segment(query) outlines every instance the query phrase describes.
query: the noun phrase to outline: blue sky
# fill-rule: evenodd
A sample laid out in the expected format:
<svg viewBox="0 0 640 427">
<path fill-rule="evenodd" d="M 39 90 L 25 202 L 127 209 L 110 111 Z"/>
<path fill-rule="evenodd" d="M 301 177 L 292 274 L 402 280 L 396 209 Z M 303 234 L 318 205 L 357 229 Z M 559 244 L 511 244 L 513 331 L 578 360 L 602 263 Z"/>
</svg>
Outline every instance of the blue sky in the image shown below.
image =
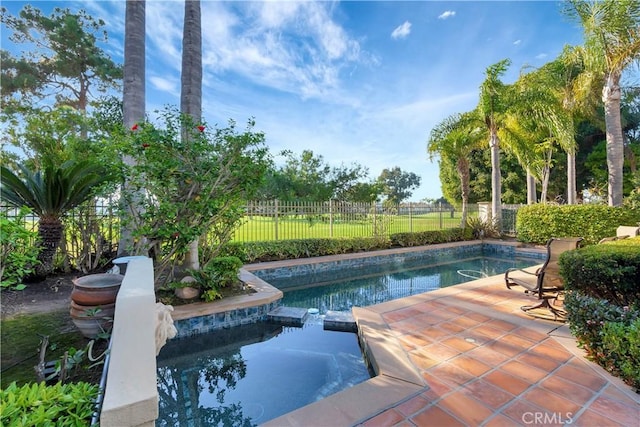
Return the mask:
<svg viewBox="0 0 640 427">
<path fill-rule="evenodd" d="M 582 29 L 562 14 L 558 1 L 394 1 L 301 2 L 283 1 L 255 2 L 202 1 L 203 53 L 203 114 L 207 122 L 225 126 L 230 117 L 242 125 L 251 117 L 255 117 L 257 130 L 264 131 L 272 154 L 287 148 L 298 154 L 305 149 L 311 150 L 335 166 L 356 162 L 369 168 L 371 178 L 377 177 L 384 168 L 398 167 L 422 176 L 422 186 L 411 196 L 414 201 L 441 196 L 437 162 L 428 160 L 426 144 L 431 128 L 450 114 L 468 111 L 477 106 L 479 89 L 486 68 L 506 57 L 513 61 L 504 81 L 513 83 L 523 66 L 539 66 L 555 58 L 566 44 L 582 44 Z M 168 104 L 179 105 L 183 2 L 147 0 L 147 110 L 152 111 Z M 87 10 L 92 16 L 105 20 L 110 42 L 104 48 L 116 62 L 123 62 L 124 1 L 29 2 L 45 12 L 56 6 Z M 3 1 L 3 5 L 16 14 L 26 2 Z M 3 30 L 3 48 L 10 48 Z"/>
</svg>

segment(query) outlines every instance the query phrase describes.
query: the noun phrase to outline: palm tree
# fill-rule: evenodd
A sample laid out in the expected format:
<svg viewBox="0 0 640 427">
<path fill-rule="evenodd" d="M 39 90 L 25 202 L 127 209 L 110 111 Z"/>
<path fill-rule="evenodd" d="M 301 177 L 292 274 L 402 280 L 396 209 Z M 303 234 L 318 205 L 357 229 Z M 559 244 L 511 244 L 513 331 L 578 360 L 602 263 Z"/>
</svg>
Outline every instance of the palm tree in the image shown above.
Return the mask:
<svg viewBox="0 0 640 427">
<path fill-rule="evenodd" d="M 470 172 L 469 159 L 472 151 L 481 148 L 481 142 L 484 135 L 481 122 L 477 121 L 475 114 L 471 113 L 450 115 L 434 127 L 430 134 L 427 148 L 431 161 L 437 153 L 442 158 L 448 158 L 455 161 L 461 189 L 462 209 L 461 227 L 465 226 L 467 221 L 468 205 L 470 190 Z"/>
<path fill-rule="evenodd" d="M 498 133 L 502 126 L 508 106 L 507 93 L 507 86 L 500 81 L 500 76 L 504 74 L 511 63 L 509 59 L 505 59 L 488 67 L 486 71 L 486 78 L 480 88 L 480 101 L 477 109 L 484 123 L 489 134 L 489 145 L 491 152 L 492 182 L 492 193 L 491 210 L 492 220 L 500 230 L 501 224 L 501 182 L 500 159 L 500 141 Z"/>
<path fill-rule="evenodd" d="M 145 0 L 127 0 L 126 5 L 125 28 L 125 44 L 123 100 L 123 123 L 126 130 L 130 129 L 138 122 L 143 120 L 145 116 Z M 127 254 L 133 243 L 131 224 L 127 225 L 123 222 L 118 250 L 119 255 Z M 135 194 L 125 207 L 135 219 L 140 210 L 138 199 Z M 130 156 L 124 156 L 123 160 L 126 165 L 130 166 L 134 165 L 134 159 Z M 123 186 L 127 187 L 129 183 L 125 182 Z"/>
<path fill-rule="evenodd" d="M 199 0 L 185 0 L 185 7 L 183 33 L 181 83 L 181 113 L 189 115 L 195 124 L 200 123 L 202 114 L 202 47 L 201 24 L 201 6 Z M 190 245 L 185 262 L 187 268 L 199 270 L 199 253 L 198 249 L 199 239 L 195 239 Z M 186 139 L 189 134 L 189 130 L 183 130 L 182 137 Z"/>
<path fill-rule="evenodd" d="M 0 166 L 0 195 L 2 200 L 11 206 L 20 207 L 25 206 L 29 208 L 39 217 L 38 228 L 39 242 L 41 249 L 38 257 L 41 264 L 38 268 L 38 274 L 45 275 L 53 271 L 53 259 L 63 234 L 63 225 L 61 220 L 66 213 L 91 198 L 96 187 L 110 180 L 109 176 L 101 170 L 100 166 L 91 161 L 77 161 L 69 160 L 58 167 L 51 165 L 46 166 L 44 170 L 33 171 L 23 164 L 18 166 L 21 176 L 15 174 L 4 166 Z"/>
<path fill-rule="evenodd" d="M 640 2 L 636 0 L 567 0 L 566 13 L 580 21 L 584 31 L 587 56 L 587 65 L 590 69 L 602 73 L 604 77 L 602 96 L 605 116 L 608 176 L 608 201 L 610 206 L 621 206 L 623 199 L 623 178 L 624 140 L 622 131 L 620 102 L 621 98 L 620 81 L 624 70 L 631 64 L 640 59 Z"/>
</svg>

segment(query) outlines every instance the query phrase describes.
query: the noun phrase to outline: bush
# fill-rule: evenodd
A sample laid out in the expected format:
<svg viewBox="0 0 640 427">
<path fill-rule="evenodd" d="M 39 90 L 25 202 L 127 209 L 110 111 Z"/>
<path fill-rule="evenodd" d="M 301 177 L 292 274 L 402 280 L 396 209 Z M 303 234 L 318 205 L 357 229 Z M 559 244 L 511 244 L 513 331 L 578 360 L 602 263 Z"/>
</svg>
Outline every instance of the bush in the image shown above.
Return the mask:
<svg viewBox="0 0 640 427">
<path fill-rule="evenodd" d="M 221 251 L 221 255 L 238 257 L 245 263 L 263 262 L 341 254 L 384 249 L 390 248 L 390 243 L 385 239 L 373 237 L 362 237 L 358 238 L 332 239 L 301 239 L 278 241 L 246 242 L 233 242 L 226 245 Z"/>
<path fill-rule="evenodd" d="M 6 213 L 0 213 L 0 286 L 4 288 L 24 289 L 22 282 L 25 277 L 33 272 L 35 267 L 38 263 L 37 257 L 40 249 L 32 243 L 37 240 L 37 232 L 28 230 L 22 225 L 28 210 L 21 210 L 18 216 L 12 220 L 8 219 Z"/>
<path fill-rule="evenodd" d="M 190 273 L 195 279 L 197 284 L 203 291 L 202 297 L 205 301 L 209 302 L 222 297 L 221 289 L 232 285 L 239 282 L 239 269 L 243 266 L 243 261 L 235 256 L 227 256 L 214 258 L 199 270 L 191 270 Z"/>
<path fill-rule="evenodd" d="M 620 240 L 612 244 L 606 244 L 596 245 L 562 253 L 560 257 L 560 273 L 564 279 L 566 289 L 578 291 L 584 295 L 607 300 L 611 303 L 620 306 L 627 306 L 633 304 L 640 304 L 640 238 Z"/>
<path fill-rule="evenodd" d="M 94 409 L 94 402 L 98 394 L 98 386 L 82 382 L 67 384 L 58 383 L 51 386 L 40 383 L 26 384 L 19 388 L 14 381 L 5 389 L 0 391 L 0 426 L 70 426 L 89 425 Z"/>
<path fill-rule="evenodd" d="M 395 233 L 390 236 L 391 246 L 409 247 L 457 241 L 465 240 L 465 230 L 461 228 L 456 228 L 452 229 L 409 233 Z"/>
<path fill-rule="evenodd" d="M 584 348 L 591 359 L 612 373 L 619 376 L 629 384 L 640 390 L 640 358 L 638 354 L 640 350 L 640 338 L 638 329 L 640 325 L 640 306 L 636 305 L 620 307 L 612 304 L 605 299 L 584 295 L 577 291 L 571 291 L 566 296 L 564 304 L 568 314 L 567 318 L 572 333 L 576 338 L 579 345 Z"/>
<path fill-rule="evenodd" d="M 621 225 L 634 225 L 640 223 L 640 210 L 623 207 L 612 207 L 601 205 L 558 205 L 536 204 L 522 207 L 517 211 L 516 226 L 517 237 L 519 241 L 530 243 L 543 244 L 552 237 L 583 237 L 585 245 L 595 244 L 604 237 L 615 236 L 617 227 Z"/>
</svg>

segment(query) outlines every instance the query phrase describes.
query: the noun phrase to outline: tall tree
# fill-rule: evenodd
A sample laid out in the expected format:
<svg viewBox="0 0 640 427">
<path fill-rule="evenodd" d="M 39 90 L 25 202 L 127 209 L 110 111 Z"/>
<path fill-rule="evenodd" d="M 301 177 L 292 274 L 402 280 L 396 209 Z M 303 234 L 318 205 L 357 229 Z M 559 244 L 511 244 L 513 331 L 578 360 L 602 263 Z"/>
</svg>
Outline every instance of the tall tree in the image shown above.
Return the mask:
<svg viewBox="0 0 640 427">
<path fill-rule="evenodd" d="M 462 210 L 461 227 L 465 227 L 467 220 L 468 206 L 470 191 L 470 156 L 473 151 L 480 148 L 483 135 L 481 124 L 476 119 L 477 115 L 470 113 L 455 114 L 446 118 L 431 130 L 427 148 L 431 161 L 437 153 L 441 157 L 447 157 L 455 161 L 457 174 L 459 178 L 462 202 Z"/>
<path fill-rule="evenodd" d="M 145 117 L 145 28 L 146 4 L 144 0 L 127 0 L 125 16 L 125 51 L 123 99 L 122 105 L 124 129 L 134 131 L 136 124 L 143 121 Z M 142 197 L 135 191 L 124 191 L 123 194 L 130 194 L 132 198 L 123 201 L 123 208 L 128 211 L 128 216 L 133 219 L 133 223 L 123 223 L 118 250 L 119 256 L 128 253 L 133 244 L 132 229 L 138 220 L 141 208 L 140 203 Z M 123 155 L 123 162 L 130 167 L 135 165 L 135 159 L 129 155 Z M 124 188 L 128 190 L 129 182 L 125 176 Z"/>
<path fill-rule="evenodd" d="M 480 101 L 478 106 L 478 110 L 489 134 L 489 146 L 491 154 L 491 167 L 492 171 L 491 190 L 492 188 L 491 207 L 492 219 L 499 227 L 501 224 L 501 184 L 500 161 L 500 141 L 498 133 L 503 124 L 504 118 L 509 106 L 507 98 L 507 86 L 503 84 L 500 78 L 506 71 L 510 64 L 510 60 L 504 59 L 488 67 L 485 73 L 486 77 L 480 88 Z"/>
<path fill-rule="evenodd" d="M 623 201 L 623 182 L 624 140 L 622 130 L 620 105 L 621 99 L 621 90 L 620 83 L 623 72 L 630 64 L 640 59 L 640 2 L 636 0 L 567 0 L 566 13 L 579 21 L 583 27 L 586 51 L 588 55 L 587 66 L 593 70 L 603 73 L 605 82 L 602 91 L 606 129 L 608 178 L 608 202 L 610 206 L 621 206 Z"/>
<path fill-rule="evenodd" d="M 182 50 L 181 91 L 181 101 L 180 105 L 181 113 L 190 116 L 194 124 L 202 121 L 202 47 L 201 24 L 201 7 L 200 0 L 185 0 L 183 33 Z M 199 270 L 199 238 L 196 238 L 191 244 L 185 260 L 185 266 L 195 270 Z M 188 139 L 190 134 L 189 130 L 183 129 L 182 135 L 183 139 Z"/>
<path fill-rule="evenodd" d="M 393 204 L 398 204 L 410 197 L 411 197 L 413 190 L 419 187 L 421 181 L 421 177 L 412 172 L 403 171 L 400 167 L 396 166 L 390 169 L 384 169 L 378 178 L 378 182 L 383 186 L 383 194 L 387 197 L 386 202 Z"/>
<path fill-rule="evenodd" d="M 25 5 L 17 17 L 13 16 L 3 7 L 1 11 L 2 23 L 14 32 L 8 37 L 13 43 L 26 45 L 20 57 L 15 57 L 5 49 L 1 51 L 2 67 L 1 76 L 2 109 L 12 111 L 14 107 L 27 109 L 36 101 L 54 95 L 57 105 L 68 105 L 82 111 L 87 109 L 91 88 L 95 86 L 99 92 L 118 87 L 122 75 L 122 68 L 113 62 L 107 54 L 98 46 L 98 42 L 107 42 L 107 32 L 101 30 L 105 23 L 101 20 L 95 20 L 84 11 L 73 13 L 68 9 L 55 8 L 50 16 L 43 15 L 41 11 L 30 5 Z"/>
</svg>

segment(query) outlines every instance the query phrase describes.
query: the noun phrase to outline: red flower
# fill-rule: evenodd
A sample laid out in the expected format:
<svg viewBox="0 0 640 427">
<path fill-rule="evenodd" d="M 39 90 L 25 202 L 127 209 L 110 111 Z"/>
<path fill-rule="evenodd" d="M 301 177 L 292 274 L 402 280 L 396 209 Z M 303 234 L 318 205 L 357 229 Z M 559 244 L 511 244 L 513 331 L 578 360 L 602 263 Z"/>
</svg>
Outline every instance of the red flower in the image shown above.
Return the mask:
<svg viewBox="0 0 640 427">
<path fill-rule="evenodd" d="M 180 235 L 180 233 L 178 232 L 174 232 L 172 235 L 173 238 L 178 238 Z"/>
<path fill-rule="evenodd" d="M 137 123 L 135 124 L 131 127 L 132 132 L 133 131 L 136 131 L 138 128 L 139 127 Z"/>
<path fill-rule="evenodd" d="M 148 143 L 144 143 L 143 142 L 142 147 L 146 149 L 147 148 L 151 145 Z"/>
<path fill-rule="evenodd" d="M 203 132 L 205 130 L 205 126 L 204 125 L 201 125 L 197 126 L 197 129 L 201 132 Z"/>
</svg>

